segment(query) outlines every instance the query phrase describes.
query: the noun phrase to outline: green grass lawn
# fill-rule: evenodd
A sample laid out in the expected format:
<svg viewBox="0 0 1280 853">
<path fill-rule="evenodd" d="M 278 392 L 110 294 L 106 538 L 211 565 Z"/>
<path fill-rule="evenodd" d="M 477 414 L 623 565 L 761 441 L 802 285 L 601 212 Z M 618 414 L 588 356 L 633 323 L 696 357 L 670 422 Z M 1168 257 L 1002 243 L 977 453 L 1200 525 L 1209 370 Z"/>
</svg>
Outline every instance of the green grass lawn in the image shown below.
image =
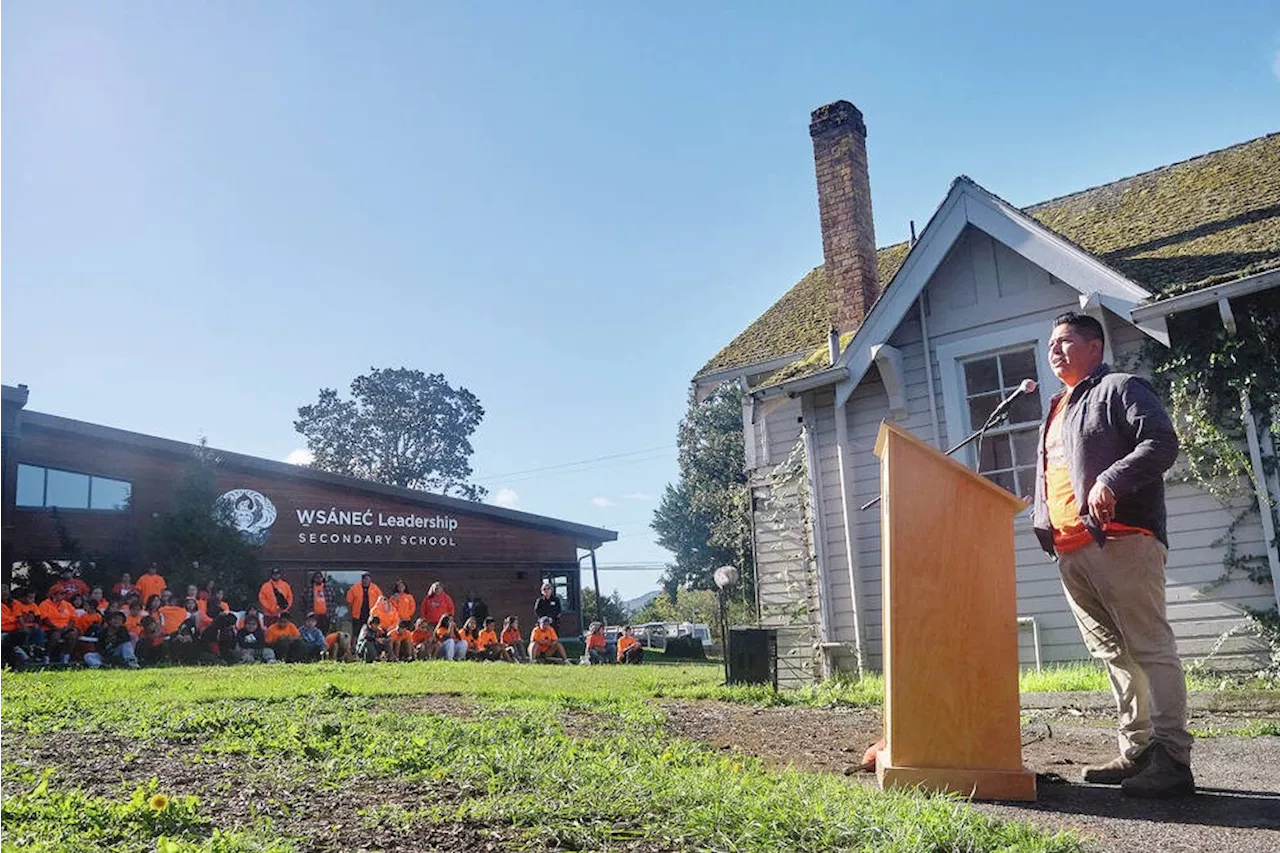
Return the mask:
<svg viewBox="0 0 1280 853">
<path fill-rule="evenodd" d="M 1078 841 L 983 815 L 954 798 L 879 791 L 841 776 L 771 769 L 751 757 L 672 737 L 664 730 L 659 698 L 704 698 L 813 704 L 876 704 L 883 690 L 878 679 L 774 696 L 753 688 L 724 688 L 718 667 L 553 667 L 419 663 L 400 665 L 291 665 L 196 669 L 5 674 L 3 684 L 3 850 L 231 851 L 473 849 L 492 842 L 496 849 L 802 851 L 837 850 L 914 851 L 1079 850 Z"/>
</svg>

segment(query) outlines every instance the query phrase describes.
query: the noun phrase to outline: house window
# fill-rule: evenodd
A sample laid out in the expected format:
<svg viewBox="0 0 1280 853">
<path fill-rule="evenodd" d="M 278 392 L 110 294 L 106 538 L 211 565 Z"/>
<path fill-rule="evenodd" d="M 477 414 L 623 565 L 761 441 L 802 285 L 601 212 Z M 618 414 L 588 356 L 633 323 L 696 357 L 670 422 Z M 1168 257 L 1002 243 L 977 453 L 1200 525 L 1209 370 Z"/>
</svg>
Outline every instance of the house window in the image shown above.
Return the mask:
<svg viewBox="0 0 1280 853">
<path fill-rule="evenodd" d="M 15 505 L 22 507 L 124 511 L 130 508 L 132 486 L 130 482 L 80 473 L 29 465 L 19 464 Z"/>
<path fill-rule="evenodd" d="M 977 470 L 995 483 L 1016 495 L 1024 496 L 1034 494 L 1035 458 L 1039 424 L 1042 417 L 1041 399 L 1039 393 L 1020 396 L 1010 407 L 1008 420 L 984 434 Z M 1024 379 L 1038 380 L 1036 350 L 1032 345 L 962 361 L 966 410 L 971 430 L 980 429 L 1002 399 L 1010 395 Z"/>
</svg>

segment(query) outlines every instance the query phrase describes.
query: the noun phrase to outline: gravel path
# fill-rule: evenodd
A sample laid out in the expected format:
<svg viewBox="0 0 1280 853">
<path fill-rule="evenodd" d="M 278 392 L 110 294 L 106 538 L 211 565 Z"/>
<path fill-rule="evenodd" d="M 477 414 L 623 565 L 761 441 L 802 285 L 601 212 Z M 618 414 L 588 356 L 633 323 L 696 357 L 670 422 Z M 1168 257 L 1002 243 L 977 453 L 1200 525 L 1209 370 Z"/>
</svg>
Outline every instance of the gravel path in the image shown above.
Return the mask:
<svg viewBox="0 0 1280 853">
<path fill-rule="evenodd" d="M 1199 851 L 1229 853 L 1277 853 L 1280 849 L 1280 737 L 1216 737 L 1197 740 L 1193 760 L 1200 792 L 1178 801 L 1148 802 L 1124 799 L 1116 787 L 1087 785 L 1077 782 L 1083 765 L 1111 758 L 1116 748 L 1108 699 L 1091 694 L 1043 694 L 1024 698 L 1024 730 L 1024 764 L 1040 775 L 1037 802 L 1029 804 L 977 803 L 977 809 L 1005 818 L 1024 821 L 1049 829 L 1073 829 L 1081 835 L 1089 851 L 1125 853 L 1152 851 Z M 761 757 L 773 766 L 841 773 L 865 784 L 875 784 L 874 776 L 856 772 L 863 749 L 880 735 L 882 724 L 880 709 L 754 708 L 717 702 L 665 703 L 671 733 Z M 1220 702 L 1201 698 L 1193 703 L 1192 727 L 1228 729 L 1259 719 L 1280 719 L 1280 694 L 1214 694 L 1227 697 Z"/>
</svg>

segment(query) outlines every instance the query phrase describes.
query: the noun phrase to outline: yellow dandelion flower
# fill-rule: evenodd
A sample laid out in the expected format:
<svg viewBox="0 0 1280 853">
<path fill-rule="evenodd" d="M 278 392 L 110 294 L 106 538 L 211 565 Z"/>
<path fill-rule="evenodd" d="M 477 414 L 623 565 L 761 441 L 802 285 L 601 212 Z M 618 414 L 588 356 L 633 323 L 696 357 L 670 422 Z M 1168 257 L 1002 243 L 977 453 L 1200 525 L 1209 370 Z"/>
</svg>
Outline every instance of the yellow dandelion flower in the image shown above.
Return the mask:
<svg viewBox="0 0 1280 853">
<path fill-rule="evenodd" d="M 148 804 L 151 809 L 157 811 L 164 811 L 168 806 L 170 801 L 166 794 L 158 793 L 149 798 Z"/>
</svg>

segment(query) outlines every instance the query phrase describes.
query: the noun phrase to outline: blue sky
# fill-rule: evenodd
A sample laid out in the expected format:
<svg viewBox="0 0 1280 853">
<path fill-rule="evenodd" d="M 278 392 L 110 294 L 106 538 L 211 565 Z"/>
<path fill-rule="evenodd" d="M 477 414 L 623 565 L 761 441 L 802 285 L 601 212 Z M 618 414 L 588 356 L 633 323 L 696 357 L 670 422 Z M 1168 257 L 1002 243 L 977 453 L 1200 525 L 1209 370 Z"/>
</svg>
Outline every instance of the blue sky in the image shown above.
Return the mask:
<svg viewBox="0 0 1280 853">
<path fill-rule="evenodd" d="M 811 108 L 845 97 L 865 112 L 877 239 L 889 244 L 929 218 L 954 176 L 964 173 L 1018 205 L 1033 203 L 1280 129 L 1280 20 L 1274 2 L 801 4 L 308 2 L 54 3 L 9 0 L 2 16 L 2 291 L 0 376 L 30 385 L 32 409 L 283 460 L 303 442 L 291 429 L 296 408 L 374 366 L 423 368 L 475 392 L 488 412 L 474 442 L 476 478 L 516 508 L 617 529 L 622 537 L 599 552 L 604 565 L 660 564 L 666 557 L 647 528 L 656 497 L 676 475 L 674 440 L 692 374 L 822 257 L 807 122 Z M 651 587 L 658 571 L 606 572 L 602 584 L 632 597 Z"/>
</svg>

